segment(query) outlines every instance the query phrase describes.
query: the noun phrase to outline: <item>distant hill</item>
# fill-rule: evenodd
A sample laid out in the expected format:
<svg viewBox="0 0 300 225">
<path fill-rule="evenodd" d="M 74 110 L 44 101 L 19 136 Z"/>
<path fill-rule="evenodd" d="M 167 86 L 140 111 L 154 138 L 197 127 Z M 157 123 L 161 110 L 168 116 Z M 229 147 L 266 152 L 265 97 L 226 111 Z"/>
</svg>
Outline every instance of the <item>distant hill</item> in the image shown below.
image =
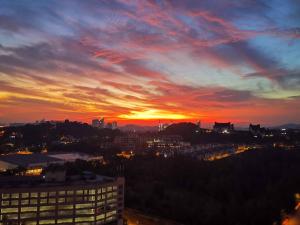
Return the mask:
<svg viewBox="0 0 300 225">
<path fill-rule="evenodd" d="M 158 127 L 156 126 L 143 126 L 131 124 L 127 124 L 129 125 L 126 125 L 118 128 L 122 131 L 133 131 L 140 132 L 153 131 L 157 131 L 158 129 Z"/>
<path fill-rule="evenodd" d="M 280 125 L 279 126 L 269 127 L 272 129 L 284 129 L 282 128 L 291 129 L 300 129 L 300 124 L 290 123 L 286 124 Z"/>
</svg>

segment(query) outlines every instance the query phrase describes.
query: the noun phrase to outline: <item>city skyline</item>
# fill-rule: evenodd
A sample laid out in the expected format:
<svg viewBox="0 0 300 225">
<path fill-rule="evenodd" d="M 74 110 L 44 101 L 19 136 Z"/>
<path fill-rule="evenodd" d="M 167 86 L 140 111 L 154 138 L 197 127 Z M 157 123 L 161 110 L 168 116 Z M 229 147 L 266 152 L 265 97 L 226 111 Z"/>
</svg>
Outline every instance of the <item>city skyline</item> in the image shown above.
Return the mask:
<svg viewBox="0 0 300 225">
<path fill-rule="evenodd" d="M 67 119 L 88 122 L 95 118 L 104 117 L 121 125 L 128 124 L 154 125 L 161 121 L 195 121 L 200 120 L 204 123 L 223 122 L 231 122 L 238 125 L 257 123 L 268 125 L 276 125 L 288 123 L 300 123 L 300 6 L 295 0 L 249 1 L 135 1 L 117 0 L 85 1 L 14 1 L 3 0 L 0 4 L 0 123 L 21 122 L 31 122 L 41 118 L 52 120 L 62 120 Z"/>
</svg>

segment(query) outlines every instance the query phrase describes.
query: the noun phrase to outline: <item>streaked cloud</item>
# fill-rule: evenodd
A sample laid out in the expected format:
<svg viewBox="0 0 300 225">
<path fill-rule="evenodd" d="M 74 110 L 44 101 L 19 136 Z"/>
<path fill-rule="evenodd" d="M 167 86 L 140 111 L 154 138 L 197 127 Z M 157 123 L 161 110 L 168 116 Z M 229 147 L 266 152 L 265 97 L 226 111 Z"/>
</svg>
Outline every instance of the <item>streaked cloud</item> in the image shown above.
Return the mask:
<svg viewBox="0 0 300 225">
<path fill-rule="evenodd" d="M 128 0 L 55 1 L 55 4 L 45 1 L 13 1 L 5 0 L 1 2 L 0 17 L 0 121 L 30 121 L 45 117 L 49 119 L 62 119 L 67 118 L 87 121 L 96 116 L 103 116 L 124 122 L 155 123 L 159 120 L 230 120 L 240 123 L 249 121 L 267 123 L 299 122 L 300 106 L 300 86 L 300 66 L 295 59 L 300 53 L 300 9 L 295 1 L 247 1 L 200 1 L 190 0 L 184 1 Z"/>
</svg>

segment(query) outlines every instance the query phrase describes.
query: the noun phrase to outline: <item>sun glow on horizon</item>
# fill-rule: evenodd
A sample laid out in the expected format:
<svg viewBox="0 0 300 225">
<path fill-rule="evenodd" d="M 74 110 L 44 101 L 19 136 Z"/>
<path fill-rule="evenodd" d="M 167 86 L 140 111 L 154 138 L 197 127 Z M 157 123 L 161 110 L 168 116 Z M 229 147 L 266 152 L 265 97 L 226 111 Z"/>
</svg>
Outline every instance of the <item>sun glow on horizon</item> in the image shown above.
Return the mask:
<svg viewBox="0 0 300 225">
<path fill-rule="evenodd" d="M 117 117 L 124 119 L 130 119 L 128 120 L 135 119 L 147 120 L 158 119 L 170 119 L 177 120 L 186 119 L 190 119 L 191 117 L 186 115 L 159 110 L 155 109 L 149 109 L 151 110 L 139 111 L 130 111 L 130 114 L 122 114 Z"/>
</svg>

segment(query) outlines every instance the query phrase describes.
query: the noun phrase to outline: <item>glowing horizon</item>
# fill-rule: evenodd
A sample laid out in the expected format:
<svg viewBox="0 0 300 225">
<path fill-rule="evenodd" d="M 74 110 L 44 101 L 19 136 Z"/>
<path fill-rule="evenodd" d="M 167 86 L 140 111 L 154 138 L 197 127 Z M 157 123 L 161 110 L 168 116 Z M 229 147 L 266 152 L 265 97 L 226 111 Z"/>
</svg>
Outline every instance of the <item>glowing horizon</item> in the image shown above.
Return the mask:
<svg viewBox="0 0 300 225">
<path fill-rule="evenodd" d="M 202 121 L 208 123 L 215 121 L 230 121 L 237 124 L 257 123 L 266 124 L 300 123 L 300 6 L 294 0 L 233 1 L 229 0 L 207 1 L 186 0 L 188 1 L 129 0 L 53 1 L 18 1 L 2 0 L 0 6 L 0 123 L 19 122 L 30 122 L 44 118 L 51 120 L 62 120 L 67 119 L 89 122 L 94 118 L 104 117 L 125 124 L 157 124 L 158 120 L 169 121 Z"/>
</svg>

